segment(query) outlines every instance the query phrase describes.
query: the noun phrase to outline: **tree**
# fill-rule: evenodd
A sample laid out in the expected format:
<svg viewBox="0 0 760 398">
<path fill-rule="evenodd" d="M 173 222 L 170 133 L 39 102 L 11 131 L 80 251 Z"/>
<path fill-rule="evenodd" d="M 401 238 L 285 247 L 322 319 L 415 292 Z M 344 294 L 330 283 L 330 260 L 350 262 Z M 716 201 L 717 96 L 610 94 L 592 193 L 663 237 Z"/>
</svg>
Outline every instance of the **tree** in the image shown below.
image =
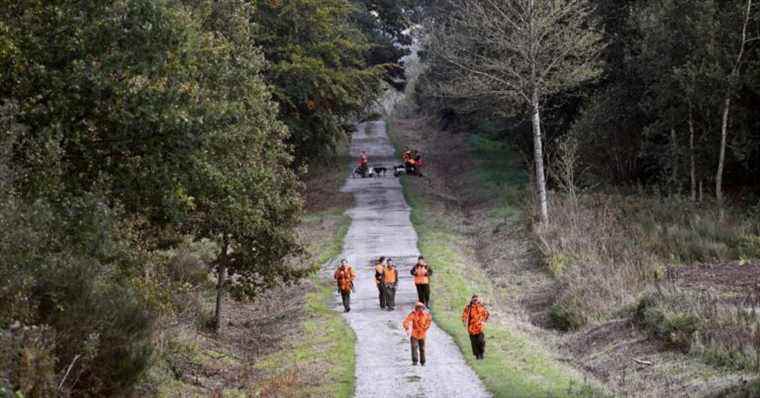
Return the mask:
<svg viewBox="0 0 760 398">
<path fill-rule="evenodd" d="M 301 201 L 286 125 L 278 119 L 277 107 L 261 74 L 265 62 L 251 31 L 252 5 L 246 0 L 188 0 L 184 1 L 120 0 L 109 2 L 73 1 L 0 1 L 0 124 L 4 129 L 0 145 L 0 224 L 7 233 L 0 234 L 0 278 L 11 282 L 0 288 L 0 301 L 14 304 L 0 308 L 0 328 L 4 331 L 16 321 L 51 328 L 49 348 L 56 373 L 72 371 L 57 390 L 76 396 L 123 396 L 149 363 L 157 309 L 150 305 L 136 279 L 147 278 L 151 251 L 171 246 L 178 232 L 218 241 L 221 251 L 216 261 L 220 299 L 230 290 L 249 297 L 274 284 L 291 281 L 307 272 L 281 266 L 282 257 L 299 252 L 292 230 L 300 215 Z M 225 280 L 228 272 L 235 275 L 231 284 Z"/>
<path fill-rule="evenodd" d="M 717 53 L 720 58 L 719 62 L 722 72 L 720 78 L 723 82 L 724 97 L 722 103 L 722 111 L 719 156 L 715 180 L 715 193 L 719 208 L 721 219 L 723 215 L 724 200 L 723 193 L 723 178 L 730 117 L 733 100 L 739 88 L 742 84 L 741 80 L 748 56 L 748 46 L 753 42 L 760 40 L 760 33 L 756 29 L 750 30 L 750 25 L 757 22 L 754 7 L 753 0 L 745 0 L 742 7 L 732 7 L 729 3 L 726 15 L 721 17 L 723 24 L 725 41 Z M 739 28 L 735 29 L 737 21 Z"/>
<path fill-rule="evenodd" d="M 382 66 L 371 66 L 367 64 L 367 53 L 371 47 L 365 35 L 351 18 L 356 7 L 348 0 L 283 0 L 256 2 L 252 20 L 256 42 L 261 46 L 268 64 L 264 71 L 265 80 L 272 86 L 274 98 L 280 106 L 280 112 L 290 131 L 289 143 L 293 146 L 298 163 L 308 163 L 312 158 L 332 151 L 336 143 L 346 137 L 346 126 L 377 97 L 380 91 L 382 78 L 385 70 Z"/>
<path fill-rule="evenodd" d="M 548 96 L 576 86 L 600 75 L 599 55 L 603 47 L 602 36 L 593 17 L 593 6 L 589 0 L 513 0 L 464 0 L 448 2 L 452 12 L 441 21 L 434 21 L 431 48 L 435 56 L 452 65 L 459 73 L 449 85 L 442 87 L 443 94 L 449 96 L 486 97 L 504 107 L 516 105 L 529 108 L 532 122 L 536 191 L 541 223 L 546 224 L 549 218 L 542 144 L 541 115 L 542 103 Z"/>
<path fill-rule="evenodd" d="M 197 239 L 206 238 L 217 242 L 219 250 L 215 263 L 217 282 L 215 330 L 222 333 L 225 295 L 231 290 L 239 297 L 254 297 L 262 290 L 278 284 L 297 280 L 313 270 L 306 268 L 294 269 L 281 264 L 283 258 L 301 251 L 295 240 L 294 228 L 300 219 L 302 204 L 300 184 L 294 171 L 292 150 L 286 143 L 289 137 L 288 128 L 278 118 L 278 110 L 262 77 L 265 61 L 254 40 L 255 36 L 250 23 L 254 11 L 245 0 L 218 2 L 207 0 L 188 1 L 195 19 L 204 23 L 199 26 L 203 39 L 204 59 L 197 62 L 196 95 L 204 101 L 198 115 L 202 117 L 203 134 L 199 138 L 199 150 L 194 152 L 186 171 L 189 176 L 181 194 L 188 212 L 182 220 L 182 229 Z"/>
</svg>

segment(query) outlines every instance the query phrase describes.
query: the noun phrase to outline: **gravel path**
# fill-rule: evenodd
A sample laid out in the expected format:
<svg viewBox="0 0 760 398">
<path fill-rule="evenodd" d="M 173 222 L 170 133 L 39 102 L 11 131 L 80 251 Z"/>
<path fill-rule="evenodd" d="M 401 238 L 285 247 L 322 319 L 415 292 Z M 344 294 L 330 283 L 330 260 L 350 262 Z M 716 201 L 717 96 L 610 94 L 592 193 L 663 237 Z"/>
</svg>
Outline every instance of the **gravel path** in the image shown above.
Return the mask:
<svg viewBox="0 0 760 398">
<path fill-rule="evenodd" d="M 419 253 L 417 247 L 417 235 L 410 221 L 410 210 L 402 194 L 400 182 L 389 173 L 385 178 L 362 179 L 349 177 L 342 191 L 353 193 L 356 205 L 348 212 L 352 220 L 343 248 L 343 257 L 347 258 L 357 272 L 356 291 L 352 296 L 352 311 L 344 316 L 357 334 L 356 357 L 356 397 L 488 397 L 489 395 L 473 371 L 467 366 L 460 351 L 451 338 L 435 325 L 428 331 L 426 367 L 412 366 L 408 339 L 404 335 L 400 324 L 416 300 L 416 292 L 409 271 Z M 391 166 L 400 162 L 394 158 L 394 149 L 388 139 L 384 121 L 360 124 L 352 142 L 351 153 L 356 159 L 362 149 L 368 151 L 371 166 Z M 395 311 L 389 312 L 379 310 L 372 260 L 382 255 L 391 256 L 399 269 L 399 280 Z M 435 280 L 433 280 L 431 297 L 435 300 Z M 336 311 L 342 309 L 336 296 Z"/>
</svg>

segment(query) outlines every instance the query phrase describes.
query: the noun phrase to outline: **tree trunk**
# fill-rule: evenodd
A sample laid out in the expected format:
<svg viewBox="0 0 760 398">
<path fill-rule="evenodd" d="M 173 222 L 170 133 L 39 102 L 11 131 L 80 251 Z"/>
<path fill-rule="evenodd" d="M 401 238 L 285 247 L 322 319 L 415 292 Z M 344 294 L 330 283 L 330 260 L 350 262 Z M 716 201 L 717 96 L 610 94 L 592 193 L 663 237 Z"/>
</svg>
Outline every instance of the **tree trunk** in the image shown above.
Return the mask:
<svg viewBox="0 0 760 398">
<path fill-rule="evenodd" d="M 534 92 L 532 98 L 532 124 L 534 144 L 534 154 L 536 185 L 536 190 L 538 202 L 540 220 L 542 225 L 547 225 L 549 220 L 548 213 L 548 204 L 542 145 L 542 139 L 540 115 L 540 106 L 538 97 L 538 93 Z"/>
<path fill-rule="evenodd" d="M 715 182 L 715 192 L 721 218 L 723 214 L 723 208 L 724 200 L 722 186 L 723 175 L 727 142 L 728 127 L 731 102 L 730 94 L 727 94 L 724 101 L 721 129 L 721 139 L 719 153 L 719 160 Z"/>
<path fill-rule="evenodd" d="M 671 181 L 672 188 L 674 193 L 679 193 L 678 170 L 678 149 L 677 136 L 675 128 L 671 128 L 671 177 Z"/>
<path fill-rule="evenodd" d="M 223 303 L 225 295 L 225 288 L 227 276 L 227 265 L 228 257 L 227 253 L 229 244 L 227 239 L 225 236 L 221 251 L 218 258 L 217 277 L 217 292 L 215 314 L 215 330 L 218 335 L 222 330 L 223 307 Z"/>
<path fill-rule="evenodd" d="M 689 117 L 688 121 L 689 133 L 689 146 L 690 187 L 690 198 L 692 202 L 696 202 L 697 197 L 696 164 L 695 157 L 695 149 L 694 144 L 695 136 L 695 132 L 693 120 L 693 111 L 692 106 L 690 101 L 689 106 Z"/>
</svg>

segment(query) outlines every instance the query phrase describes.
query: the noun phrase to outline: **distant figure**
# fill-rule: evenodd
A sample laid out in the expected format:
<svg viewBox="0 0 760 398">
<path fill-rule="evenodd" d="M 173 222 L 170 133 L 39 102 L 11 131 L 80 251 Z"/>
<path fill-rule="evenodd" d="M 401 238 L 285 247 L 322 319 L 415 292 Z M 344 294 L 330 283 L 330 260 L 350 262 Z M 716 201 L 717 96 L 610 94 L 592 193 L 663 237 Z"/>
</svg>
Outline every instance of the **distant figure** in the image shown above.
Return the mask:
<svg viewBox="0 0 760 398">
<path fill-rule="evenodd" d="M 334 279 L 336 280 L 338 289 L 340 293 L 345 312 L 350 312 L 350 295 L 353 289 L 353 282 L 356 277 L 356 274 L 352 268 L 348 263 L 346 259 L 342 259 L 338 268 L 334 274 Z"/>
<path fill-rule="evenodd" d="M 413 150 L 406 148 L 402 155 L 402 159 L 404 163 L 405 173 L 408 175 L 412 175 L 423 176 L 420 172 L 420 168 L 422 165 L 422 158 L 420 154 L 416 149 Z"/>
<path fill-rule="evenodd" d="M 403 327 L 405 332 L 410 338 L 412 361 L 413 366 L 417 365 L 419 356 L 419 364 L 424 367 L 426 361 L 425 354 L 425 346 L 426 334 L 432 323 L 432 316 L 426 311 L 423 303 L 417 302 L 413 311 L 403 320 Z"/>
<path fill-rule="evenodd" d="M 488 311 L 483 304 L 478 295 L 473 295 L 469 304 L 464 309 L 462 316 L 462 320 L 469 334 L 473 353 L 476 359 L 480 360 L 484 359 L 485 347 L 485 339 L 484 330 L 490 315 Z"/>
<path fill-rule="evenodd" d="M 383 278 L 384 286 L 383 288 L 385 293 L 385 302 L 386 310 L 391 311 L 395 310 L 395 299 L 396 289 L 398 281 L 398 273 L 396 268 L 391 259 L 389 258 L 385 267 Z"/>
<path fill-rule="evenodd" d="M 378 289 L 379 304 L 381 309 L 385 309 L 386 305 L 385 299 L 384 280 L 384 275 L 386 262 L 386 258 L 382 255 L 377 261 L 375 267 L 375 275 L 374 277 L 376 285 Z"/>
<path fill-rule="evenodd" d="M 417 262 L 411 270 L 410 272 L 414 279 L 415 286 L 418 294 L 418 301 L 422 302 L 429 310 L 430 306 L 430 278 L 433 273 L 432 269 L 426 262 L 424 256 L 419 256 Z"/>
<path fill-rule="evenodd" d="M 359 172 L 363 178 L 366 177 L 369 171 L 368 160 L 367 152 L 365 151 L 361 151 L 360 156 L 358 162 L 358 166 Z"/>
</svg>

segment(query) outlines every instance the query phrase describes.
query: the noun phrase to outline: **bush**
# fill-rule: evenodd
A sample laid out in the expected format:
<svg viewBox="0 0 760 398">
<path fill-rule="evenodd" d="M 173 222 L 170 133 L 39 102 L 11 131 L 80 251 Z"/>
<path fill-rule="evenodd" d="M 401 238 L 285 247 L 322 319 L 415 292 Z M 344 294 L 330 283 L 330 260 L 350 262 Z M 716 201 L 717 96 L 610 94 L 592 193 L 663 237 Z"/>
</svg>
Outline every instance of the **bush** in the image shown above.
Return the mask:
<svg viewBox="0 0 760 398">
<path fill-rule="evenodd" d="M 9 369 L 16 369 L 7 376 L 9 387 L 34 395 L 37 388 L 42 396 L 50 396 L 45 380 L 60 380 L 69 372 L 61 393 L 79 396 L 111 396 L 125 393 L 146 367 L 150 357 L 154 310 L 146 303 L 130 280 L 141 260 L 139 252 L 128 250 L 121 235 L 128 229 L 116 222 L 119 213 L 102 205 L 102 201 L 95 197 L 65 201 L 65 211 L 52 204 L 39 200 L 31 205 L 25 205 L 11 196 L 0 202 L 0 228 L 8 233 L 0 235 L 0 274 L 6 282 L 0 291 L 0 329 L 8 330 L 17 324 L 24 331 L 26 325 L 40 325 L 41 333 L 13 335 L 6 348 L 17 355 L 5 356 Z M 30 389 L 32 384 L 40 386 Z"/>
<path fill-rule="evenodd" d="M 54 347 L 54 333 L 48 327 L 23 327 L 17 324 L 7 330 L 0 330 L 0 373 L 0 396 L 21 396 L 31 398 L 45 398 L 57 395 Z"/>
<path fill-rule="evenodd" d="M 688 264 L 711 261 L 728 261 L 760 257 L 760 238 L 756 234 L 758 221 L 735 210 L 719 222 L 713 208 L 696 205 L 680 197 L 666 197 L 638 193 L 634 195 L 596 193 L 581 195 L 575 199 L 559 194 L 553 196 L 549 225 L 537 229 L 538 251 L 547 270 L 561 283 L 552 313 L 553 324 L 563 330 L 579 324 L 584 319 L 588 321 L 609 319 L 622 307 L 636 303 L 640 292 L 666 277 L 666 264 Z M 671 319 L 676 323 L 689 320 Z"/>
<path fill-rule="evenodd" d="M 639 302 L 636 313 L 636 320 L 653 335 L 673 347 L 700 357 L 711 365 L 738 370 L 760 370 L 760 315 L 756 311 L 760 297 L 752 295 L 741 300 L 724 300 L 719 296 L 710 292 L 694 292 L 677 288 L 673 286 L 668 286 L 646 294 Z"/>
<path fill-rule="evenodd" d="M 582 327 L 587 323 L 587 319 L 582 309 L 571 304 L 565 303 L 555 303 L 550 308 L 549 314 L 550 322 L 550 326 L 559 330 L 566 331 L 578 329 Z"/>
</svg>

